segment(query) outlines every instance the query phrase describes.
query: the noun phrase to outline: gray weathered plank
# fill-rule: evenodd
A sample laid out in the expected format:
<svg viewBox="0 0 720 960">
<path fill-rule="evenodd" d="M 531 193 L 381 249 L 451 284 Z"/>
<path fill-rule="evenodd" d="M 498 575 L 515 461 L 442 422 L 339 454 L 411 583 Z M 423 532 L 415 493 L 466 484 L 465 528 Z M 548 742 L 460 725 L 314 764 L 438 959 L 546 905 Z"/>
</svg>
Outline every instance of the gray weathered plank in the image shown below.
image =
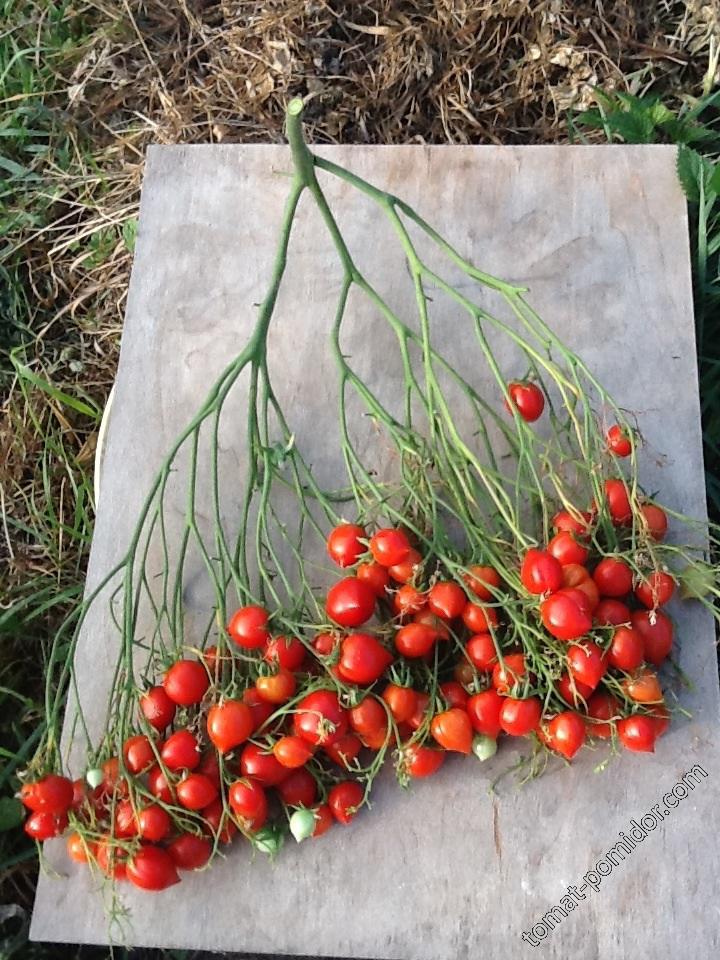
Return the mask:
<svg viewBox="0 0 720 960">
<path fill-rule="evenodd" d="M 373 810 L 316 843 L 286 848 L 274 867 L 234 849 L 227 861 L 155 898 L 126 893 L 132 914 L 129 942 L 143 945 L 380 958 L 503 957 L 534 949 L 520 939 L 615 843 L 618 833 L 656 804 L 686 770 L 699 762 L 710 775 L 543 943 L 546 957 L 619 960 L 640 949 L 644 956 L 713 956 L 719 946 L 718 813 L 714 781 L 720 770 L 718 747 L 719 698 L 712 625 L 705 613 L 691 606 L 676 611 L 682 667 L 696 684 L 680 698 L 694 719 L 677 724 L 651 757 L 623 756 L 602 774 L 594 774 L 595 753 L 518 790 L 508 784 L 492 799 L 486 786 L 515 756 L 508 748 L 484 768 L 451 760 L 437 777 L 405 794 L 389 783 L 379 785 Z M 648 442 L 642 479 L 671 506 L 699 517 L 705 509 L 685 205 L 674 175 L 673 149 L 654 147 L 447 147 L 327 148 L 320 152 L 403 196 L 485 270 L 530 286 L 532 303 L 610 387 L 623 407 L 637 411 Z M 124 548 L 136 512 L 161 456 L 195 409 L 207 386 L 242 344 L 265 288 L 287 184 L 288 154 L 284 147 L 157 147 L 149 150 L 137 247 L 89 577 L 92 586 Z M 278 305 L 279 329 L 286 340 L 284 385 L 314 463 L 327 478 L 336 470 L 333 446 L 317 425 L 327 422 L 325 382 L 333 380 L 331 361 L 317 349 L 335 305 L 338 265 L 314 213 L 305 208 L 292 244 L 293 265 Z M 34 939 L 104 942 L 107 936 L 102 907 L 86 871 L 70 868 L 58 843 L 49 854 L 62 879 L 41 878 L 31 930 Z M 351 205 L 348 189 L 334 183 L 329 194 L 350 244 L 392 302 L 411 313 L 413 292 L 389 233 Z M 115 653 L 105 612 L 99 609 L 89 621 L 81 646 L 80 687 L 97 723 Z M 378 384 L 392 375 L 373 313 L 358 304 L 347 348 Z M 463 340 L 450 310 L 434 322 L 447 324 L 453 354 L 463 363 Z M 229 429 L 227 470 L 237 470 L 241 437 Z"/>
</svg>

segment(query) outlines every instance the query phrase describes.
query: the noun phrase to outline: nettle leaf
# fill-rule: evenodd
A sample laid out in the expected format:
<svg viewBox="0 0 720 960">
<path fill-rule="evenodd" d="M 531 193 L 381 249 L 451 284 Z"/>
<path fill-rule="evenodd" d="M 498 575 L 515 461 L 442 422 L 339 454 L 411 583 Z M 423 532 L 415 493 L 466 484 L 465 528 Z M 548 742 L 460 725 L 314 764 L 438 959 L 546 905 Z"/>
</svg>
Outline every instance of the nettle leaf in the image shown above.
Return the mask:
<svg viewBox="0 0 720 960">
<path fill-rule="evenodd" d="M 701 183 L 706 196 L 709 192 L 720 193 L 720 177 L 718 164 L 712 162 L 687 145 L 679 145 L 676 166 L 678 177 L 682 187 L 689 201 L 695 203 L 700 202 L 701 188 Z"/>
<path fill-rule="evenodd" d="M 702 158 L 695 150 L 684 145 L 679 145 L 676 163 L 677 174 L 686 197 L 691 202 L 699 202 L 700 191 L 699 186 L 702 167 Z"/>
<path fill-rule="evenodd" d="M 650 115 L 645 110 L 632 110 L 613 113 L 607 116 L 607 123 L 611 130 L 622 138 L 628 143 L 650 143 L 655 141 L 655 126 Z"/>
<path fill-rule="evenodd" d="M 655 125 L 662 125 L 674 119 L 674 114 L 665 105 L 658 101 L 651 105 L 648 111 L 648 114 L 650 118 Z"/>
</svg>

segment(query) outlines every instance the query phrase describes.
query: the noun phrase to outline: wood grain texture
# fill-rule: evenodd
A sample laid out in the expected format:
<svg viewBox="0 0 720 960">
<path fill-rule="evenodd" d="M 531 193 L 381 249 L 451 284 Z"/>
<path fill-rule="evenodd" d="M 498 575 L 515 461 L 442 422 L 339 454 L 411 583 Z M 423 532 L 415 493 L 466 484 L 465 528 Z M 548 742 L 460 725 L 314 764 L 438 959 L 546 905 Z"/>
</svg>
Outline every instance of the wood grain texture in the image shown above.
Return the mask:
<svg viewBox="0 0 720 960">
<path fill-rule="evenodd" d="M 126 893 L 131 912 L 128 940 L 135 944 L 301 955 L 422 959 L 519 956 L 536 951 L 551 959 L 620 960 L 630 955 L 711 958 L 720 946 L 718 857 L 719 695 L 712 623 L 699 608 L 676 609 L 680 663 L 695 685 L 679 695 L 693 719 L 678 722 L 651 757 L 622 756 L 603 773 L 592 772 L 603 754 L 587 752 L 568 769 L 558 764 L 542 779 L 518 789 L 508 778 L 491 797 L 487 786 L 516 756 L 508 747 L 483 768 L 451 759 L 436 778 L 405 793 L 386 780 L 378 786 L 372 812 L 315 843 L 286 847 L 274 866 L 234 849 L 226 861 L 155 898 Z M 413 147 L 329 148 L 318 151 L 405 198 L 481 268 L 530 287 L 532 304 L 613 391 L 621 405 L 638 413 L 647 442 L 642 480 L 670 506 L 699 517 L 705 514 L 702 456 L 685 205 L 674 175 L 674 151 L 668 147 Z M 88 581 L 91 587 L 125 549 L 133 519 L 163 454 L 229 358 L 244 342 L 267 282 L 291 164 L 284 146 L 151 147 L 145 178 L 137 246 Z M 338 474 L 327 386 L 335 377 L 325 344 L 341 276 L 336 258 L 311 206 L 304 203 L 291 246 L 291 268 L 281 294 L 273 340 L 284 400 L 291 403 L 301 442 L 323 480 Z M 34 939 L 107 942 L 107 927 L 100 898 L 86 872 L 70 867 L 59 844 L 47 846 L 60 879 L 40 878 L 32 929 Z M 697 762 L 709 775 L 537 948 L 520 939 L 629 830 Z M 328 192 L 350 246 L 370 276 L 399 310 L 414 315 L 412 289 L 395 241 L 363 202 L 358 206 L 347 187 L 334 182 Z M 95 722 L 99 722 L 115 651 L 107 615 L 100 607 L 87 624 L 80 650 L 80 690 Z M 388 343 L 373 311 L 357 301 L 346 346 L 370 381 L 382 389 L 396 376 Z M 223 435 L 228 517 L 236 509 L 231 480 L 242 464 L 242 433 L 230 423 Z M 461 321 L 448 305 L 433 322 L 446 325 L 450 354 L 461 367 L 468 364 Z M 201 586 L 187 597 L 199 609 L 207 597 Z"/>
</svg>

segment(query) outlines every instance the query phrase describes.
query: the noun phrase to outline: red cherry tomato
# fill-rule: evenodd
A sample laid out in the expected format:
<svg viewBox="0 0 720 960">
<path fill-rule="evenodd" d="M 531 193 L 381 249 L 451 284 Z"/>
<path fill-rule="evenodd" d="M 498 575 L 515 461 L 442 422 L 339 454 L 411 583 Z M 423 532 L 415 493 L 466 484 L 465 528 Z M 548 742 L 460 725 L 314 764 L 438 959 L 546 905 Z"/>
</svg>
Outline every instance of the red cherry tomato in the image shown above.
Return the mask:
<svg viewBox="0 0 720 960">
<path fill-rule="evenodd" d="M 555 557 L 562 566 L 569 564 L 577 564 L 584 565 L 588 557 L 589 553 L 588 549 L 581 544 L 576 538 L 574 534 L 568 531 L 559 531 L 548 543 L 547 551 L 551 556 Z"/>
<path fill-rule="evenodd" d="M 385 671 L 393 661 L 393 656 L 379 641 L 375 636 L 363 633 L 355 633 L 349 635 L 342 641 L 339 664 L 340 677 L 347 682 L 367 686 L 375 682 Z"/>
<path fill-rule="evenodd" d="M 465 710 L 457 707 L 453 707 L 435 716 L 431 722 L 431 733 L 434 738 L 444 749 L 467 754 L 471 751 L 473 733 L 471 721 Z"/>
<path fill-rule="evenodd" d="M 246 778 L 234 782 L 230 787 L 228 793 L 228 800 L 234 814 L 246 829 L 255 830 L 259 829 L 266 821 L 268 809 L 267 796 L 261 784 L 253 779 Z"/>
<path fill-rule="evenodd" d="M 218 790 L 211 780 L 202 774 L 191 773 L 178 783 L 176 790 L 178 800 L 183 807 L 190 810 L 200 810 L 212 803 L 217 796 Z"/>
<path fill-rule="evenodd" d="M 58 815 L 66 813 L 73 803 L 74 795 L 74 784 L 67 777 L 50 774 L 40 780 L 30 783 L 23 784 L 20 791 L 20 801 L 29 809 L 34 812 L 45 812 Z"/>
<path fill-rule="evenodd" d="M 501 729 L 500 714 L 505 699 L 499 695 L 495 689 L 488 689 L 470 697 L 467 704 L 466 709 L 472 725 L 476 732 L 496 739 Z"/>
<path fill-rule="evenodd" d="M 349 710 L 349 719 L 350 725 L 354 731 L 362 736 L 370 736 L 387 728 L 387 714 L 382 702 L 372 695 L 368 695 L 358 704 Z"/>
<path fill-rule="evenodd" d="M 126 871 L 127 879 L 134 885 L 143 890 L 154 892 L 163 890 L 179 882 L 179 877 L 173 860 L 165 850 L 149 844 L 145 844 L 132 856 L 127 860 Z"/>
<path fill-rule="evenodd" d="M 588 633 L 592 626 L 592 620 L 589 607 L 583 599 L 584 594 L 580 594 L 574 589 L 564 589 L 549 596 L 542 602 L 540 610 L 543 623 L 545 627 L 551 635 L 560 640 L 569 641 L 577 639 Z"/>
<path fill-rule="evenodd" d="M 653 609 L 665 605 L 672 598 L 675 588 L 675 579 L 670 575 L 661 571 L 654 571 L 635 588 L 635 596 L 646 608 Z"/>
<path fill-rule="evenodd" d="M 417 692 L 416 705 L 415 714 L 407 721 L 412 730 L 418 730 L 425 722 L 427 718 L 429 710 L 429 703 L 430 699 L 428 694 L 424 692 Z"/>
<path fill-rule="evenodd" d="M 257 649 L 266 645 L 270 639 L 270 634 L 268 628 L 269 612 L 264 608 L 257 605 L 247 605 L 237 610 L 233 615 L 228 625 L 228 633 L 235 644 L 244 649 Z"/>
<path fill-rule="evenodd" d="M 531 548 L 526 553 L 522 562 L 520 574 L 523 585 L 530 593 L 535 594 L 553 593 L 561 588 L 563 575 L 561 564 L 556 558 L 547 552 L 539 549 Z"/>
<path fill-rule="evenodd" d="M 527 381 L 513 381 L 508 384 L 508 392 L 510 399 L 509 404 L 506 398 L 505 407 L 510 410 L 510 402 L 517 411 L 520 417 L 529 423 L 535 422 L 543 413 L 545 402 L 544 396 L 540 388 L 534 383 Z"/>
<path fill-rule="evenodd" d="M 618 721 L 617 726 L 618 737 L 623 746 L 630 751 L 639 752 L 654 752 L 654 747 L 657 736 L 657 727 L 654 718 L 641 715 L 636 715 Z"/>
<path fill-rule="evenodd" d="M 328 592 L 326 600 L 326 611 L 329 618 L 341 626 L 352 628 L 360 626 L 370 619 L 375 611 L 376 595 L 367 583 L 355 577 L 347 577 L 337 582 Z"/>
<path fill-rule="evenodd" d="M 421 658 L 430 652 L 438 638 L 438 632 L 430 627 L 416 622 L 412 622 L 400 628 L 395 636 L 395 646 L 400 654 L 408 658 Z"/>
<path fill-rule="evenodd" d="M 205 824 L 205 832 L 211 834 L 224 844 L 230 843 L 238 828 L 226 811 L 221 800 L 218 798 L 202 811 L 202 817 Z M 265 819 L 257 818 L 261 821 L 257 826 L 261 826 Z M 266 805 L 264 813 L 268 811 Z"/>
<path fill-rule="evenodd" d="M 486 672 L 492 670 L 497 662 L 497 653 L 494 641 L 490 633 L 479 633 L 471 637 L 465 645 L 465 652 L 468 658 L 471 662 L 479 671 Z"/>
<path fill-rule="evenodd" d="M 419 612 L 425 608 L 427 600 L 426 595 L 409 584 L 404 584 L 393 594 L 393 607 L 396 613 L 401 616 L 407 616 Z"/>
<path fill-rule="evenodd" d="M 592 521 L 592 513 L 577 511 L 575 514 L 563 509 L 553 516 L 552 525 L 555 531 L 559 532 L 564 531 L 569 532 L 580 538 L 586 538 L 589 534 Z"/>
<path fill-rule="evenodd" d="M 283 767 L 292 769 L 303 767 L 313 755 L 313 750 L 307 742 L 297 735 L 287 735 L 282 737 L 273 744 L 273 755 Z"/>
<path fill-rule="evenodd" d="M 422 558 L 420 554 L 417 550 L 411 548 L 405 560 L 388 568 L 389 576 L 395 581 L 399 583 L 407 583 L 414 578 L 418 567 L 422 563 Z"/>
<path fill-rule="evenodd" d="M 316 636 L 312 645 L 315 652 L 320 656 L 329 656 L 334 653 L 340 641 L 340 634 L 328 633 L 321 633 Z"/>
<path fill-rule="evenodd" d="M 586 567 L 580 564 L 571 563 L 562 566 L 562 586 L 565 588 L 575 588 L 587 581 L 591 577 Z"/>
<path fill-rule="evenodd" d="M 202 755 L 200 765 L 196 768 L 198 773 L 202 773 L 204 776 L 208 777 L 218 790 L 220 789 L 221 779 L 218 754 L 216 750 L 208 750 Z"/>
<path fill-rule="evenodd" d="M 174 801 L 173 789 L 164 774 L 161 767 L 157 766 L 152 768 L 148 773 L 148 789 L 156 798 L 167 804 L 172 804 Z"/>
<path fill-rule="evenodd" d="M 582 641 L 573 644 L 568 648 L 567 657 L 568 671 L 574 680 L 585 684 L 593 689 L 595 689 L 606 672 L 608 665 L 607 658 L 598 645 L 591 641 Z"/>
<path fill-rule="evenodd" d="M 264 675 L 257 678 L 255 686 L 259 696 L 265 701 L 274 705 L 283 704 L 292 698 L 295 693 L 297 684 L 294 674 L 287 669 L 281 668 L 275 673 L 270 675 Z"/>
<path fill-rule="evenodd" d="M 117 803 L 113 819 L 113 835 L 117 838 L 124 839 L 132 837 L 137 835 L 138 827 L 136 819 L 134 807 L 129 800 L 124 800 Z"/>
<path fill-rule="evenodd" d="M 640 510 L 643 519 L 642 523 L 645 530 L 652 539 L 658 541 L 662 541 L 666 535 L 668 524 L 668 520 L 667 515 L 664 510 L 655 504 L 646 503 L 641 506 Z"/>
<path fill-rule="evenodd" d="M 212 846 L 207 838 L 188 833 L 184 833 L 172 841 L 167 847 L 167 851 L 177 869 L 184 870 L 194 870 L 199 869 L 206 865 L 210 859 L 212 852 Z"/>
<path fill-rule="evenodd" d="M 575 679 L 568 672 L 564 672 L 557 683 L 557 689 L 560 696 L 565 702 L 575 706 L 581 706 L 583 702 L 587 702 L 593 691 L 592 687 Z"/>
<path fill-rule="evenodd" d="M 334 820 L 330 807 L 325 803 L 315 808 L 314 812 L 316 823 L 315 828 L 312 834 L 313 839 L 318 838 L 328 831 L 333 824 Z"/>
<path fill-rule="evenodd" d="M 45 810 L 30 813 L 24 824 L 25 833 L 34 840 L 43 841 L 62 835 L 68 825 L 68 819 L 65 813 L 58 814 Z"/>
<path fill-rule="evenodd" d="M 588 725 L 588 734 L 604 739 L 612 737 L 614 722 L 619 716 L 619 704 L 615 697 L 607 691 L 599 690 L 590 697 L 587 703 L 587 714 L 591 721 Z"/>
<path fill-rule="evenodd" d="M 382 566 L 388 568 L 402 563 L 409 555 L 411 546 L 407 536 L 404 531 L 396 528 L 386 528 L 379 531 L 373 535 L 370 541 L 370 550 L 374 560 Z"/>
<path fill-rule="evenodd" d="M 638 610 L 631 613 L 631 623 L 633 627 L 642 637 L 644 649 L 644 659 L 656 666 L 660 666 L 670 653 L 673 640 L 673 629 L 671 620 L 661 611 Z"/>
<path fill-rule="evenodd" d="M 240 759 L 240 767 L 243 776 L 252 780 L 264 787 L 277 786 L 288 774 L 288 768 L 282 765 L 271 752 L 269 752 L 253 743 L 247 743 L 243 749 Z"/>
<path fill-rule="evenodd" d="M 367 536 L 364 530 L 361 526 L 353 524 L 341 524 L 333 529 L 327 539 L 327 550 L 329 555 L 337 565 L 343 568 L 354 565 L 361 556 L 366 552 L 366 547 L 359 541 Z"/>
<path fill-rule="evenodd" d="M 245 690 L 242 697 L 242 702 L 249 707 L 252 715 L 253 725 L 253 732 L 256 732 L 263 727 L 266 722 L 273 713 L 275 709 L 273 705 L 263 699 L 255 688 L 252 687 Z"/>
<path fill-rule="evenodd" d="M 447 622 L 438 617 L 429 610 L 425 609 L 414 615 L 413 620 L 415 622 L 429 627 L 435 631 L 438 640 L 448 640 L 450 636 L 450 632 Z"/>
<path fill-rule="evenodd" d="M 96 853 L 96 859 L 99 867 L 103 874 L 116 880 L 122 880 L 126 879 L 126 865 L 127 857 L 126 852 L 115 843 L 112 837 L 108 834 L 103 837 L 97 844 Z"/>
<path fill-rule="evenodd" d="M 328 805 L 335 819 L 343 825 L 349 824 L 356 814 L 364 798 L 364 791 L 360 784 L 354 781 L 344 781 L 333 786 L 330 790 L 328 796 Z"/>
<path fill-rule="evenodd" d="M 207 722 L 208 737 L 220 753 L 226 753 L 245 741 L 252 734 L 254 727 L 254 721 L 251 709 L 247 704 L 236 700 L 228 699 L 212 707 L 208 713 Z"/>
<path fill-rule="evenodd" d="M 442 766 L 446 755 L 444 751 L 430 748 L 415 744 L 411 744 L 403 751 L 403 761 L 402 765 L 408 776 L 414 779 L 426 778 L 434 774 Z"/>
<path fill-rule="evenodd" d="M 152 842 L 157 842 L 162 840 L 170 834 L 172 824 L 169 816 L 165 809 L 156 804 L 150 804 L 140 809 L 137 815 L 137 833 L 143 839 Z"/>
<path fill-rule="evenodd" d="M 456 708 L 465 709 L 469 696 L 463 687 L 458 681 L 450 680 L 441 684 L 438 688 L 439 692 L 447 703 L 449 708 Z"/>
<path fill-rule="evenodd" d="M 296 671 L 301 667 L 305 659 L 306 649 L 300 640 L 296 638 L 288 638 L 284 636 L 278 636 L 268 641 L 263 654 L 263 659 L 267 662 L 291 671 Z"/>
<path fill-rule="evenodd" d="M 317 796 L 317 784 L 311 773 L 305 767 L 292 770 L 289 774 L 277 787 L 277 791 L 283 802 L 288 806 L 309 808 L 315 803 Z"/>
<path fill-rule="evenodd" d="M 463 579 L 468 589 L 481 601 L 492 601 L 494 598 L 493 590 L 497 591 L 501 583 L 500 577 L 496 570 L 492 567 L 484 565 L 471 565 L 463 576 Z"/>
<path fill-rule="evenodd" d="M 537 729 L 541 719 L 542 707 L 541 701 L 536 696 L 524 699 L 517 699 L 507 696 L 503 701 L 500 712 L 499 720 L 501 729 L 512 736 L 523 736 Z"/>
<path fill-rule="evenodd" d="M 297 704 L 293 720 L 294 732 L 312 745 L 326 746 L 341 738 L 347 732 L 348 726 L 347 712 L 340 704 L 336 693 L 328 690 L 319 690 L 308 695 Z"/>
<path fill-rule="evenodd" d="M 343 768 L 348 769 L 359 753 L 362 748 L 362 742 L 354 733 L 348 733 L 338 740 L 324 748 L 326 754 L 332 761 Z"/>
<path fill-rule="evenodd" d="M 644 658 L 644 645 L 641 635 L 631 627 L 626 625 L 620 625 L 614 630 L 611 643 L 608 652 L 608 661 L 610 666 L 623 671 L 631 671 L 640 666 Z"/>
<path fill-rule="evenodd" d="M 384 598 L 390 582 L 390 576 L 386 568 L 374 561 L 373 562 L 360 564 L 357 569 L 356 574 L 357 578 L 368 585 L 375 595 L 379 598 Z"/>
<path fill-rule="evenodd" d="M 670 723 L 670 714 L 664 702 L 648 705 L 648 710 L 655 724 L 656 732 L 658 738 L 665 733 Z"/>
<path fill-rule="evenodd" d="M 585 741 L 586 732 L 585 723 L 580 715 L 573 711 L 565 711 L 552 719 L 547 726 L 547 743 L 551 748 L 569 760 L 579 751 Z"/>
<path fill-rule="evenodd" d="M 175 703 L 182 706 L 188 706 L 201 702 L 210 684 L 209 676 L 204 665 L 198 661 L 186 660 L 179 660 L 174 663 L 165 674 L 163 681 L 163 686 L 169 698 Z"/>
<path fill-rule="evenodd" d="M 463 610 L 462 615 L 463 622 L 468 629 L 474 634 L 488 632 L 491 626 L 496 628 L 499 622 L 498 614 L 495 608 L 493 607 L 467 602 Z"/>
<path fill-rule="evenodd" d="M 629 456 L 632 450 L 632 444 L 630 439 L 624 429 L 617 424 L 613 424 L 607 432 L 607 441 L 608 449 L 613 452 L 616 456 L 623 458 Z"/>
<path fill-rule="evenodd" d="M 195 770 L 200 763 L 201 755 L 198 741 L 194 734 L 187 730 L 181 730 L 172 734 L 161 747 L 160 755 L 167 768 L 174 772 L 182 770 Z"/>
<path fill-rule="evenodd" d="M 619 525 L 627 524 L 632 519 L 632 509 L 630 503 L 626 486 L 623 480 L 617 479 L 607 479 L 604 485 L 606 501 L 610 516 L 614 524 Z"/>
<path fill-rule="evenodd" d="M 434 584 L 428 595 L 428 605 L 432 613 L 447 620 L 455 619 L 462 614 L 467 602 L 465 591 L 455 583 L 447 581 L 441 581 Z"/>
<path fill-rule="evenodd" d="M 603 598 L 599 603 L 594 612 L 594 617 L 597 624 L 601 626 L 615 626 L 630 623 L 630 611 L 626 604 L 612 598 Z"/>
<path fill-rule="evenodd" d="M 575 589 L 587 597 L 588 610 L 593 614 L 600 602 L 599 591 L 595 583 L 591 578 L 587 577 L 576 585 Z"/>
<path fill-rule="evenodd" d="M 382 694 L 382 698 L 388 706 L 393 717 L 396 723 L 404 723 L 409 721 L 415 712 L 417 707 L 417 692 L 411 688 L 398 685 L 390 682 L 385 688 Z"/>
<path fill-rule="evenodd" d="M 140 709 L 147 720 L 157 731 L 162 731 L 173 722 L 176 709 L 176 704 L 170 698 L 162 686 L 155 686 L 140 698 Z"/>
<path fill-rule="evenodd" d="M 134 774 L 139 774 L 150 768 L 155 762 L 155 754 L 150 741 L 145 735 L 137 735 L 126 740 L 123 746 L 123 755 L 125 764 L 128 770 Z"/>
<path fill-rule="evenodd" d="M 624 596 L 632 591 L 633 574 L 631 569 L 625 562 L 614 557 L 605 557 L 598 564 L 593 572 L 593 579 L 602 597 L 612 597 L 616 598 Z"/>
<path fill-rule="evenodd" d="M 520 653 L 511 653 L 505 655 L 502 662 L 498 662 L 493 669 L 492 680 L 493 686 L 500 694 L 507 694 L 520 682 L 527 676 L 527 669 L 524 655 Z"/>
</svg>

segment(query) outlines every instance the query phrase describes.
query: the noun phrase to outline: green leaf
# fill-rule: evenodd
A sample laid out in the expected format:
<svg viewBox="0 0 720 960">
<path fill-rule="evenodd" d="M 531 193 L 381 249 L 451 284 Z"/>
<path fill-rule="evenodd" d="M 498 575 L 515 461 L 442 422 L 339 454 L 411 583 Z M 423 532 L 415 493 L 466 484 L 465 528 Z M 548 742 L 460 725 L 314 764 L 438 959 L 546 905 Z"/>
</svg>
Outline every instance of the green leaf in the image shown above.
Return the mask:
<svg viewBox="0 0 720 960">
<path fill-rule="evenodd" d="M 679 145 L 676 163 L 677 174 L 684 192 L 688 200 L 695 203 L 699 202 L 700 192 L 699 186 L 702 167 L 702 159 L 699 153 L 691 148 L 684 145 Z"/>
<path fill-rule="evenodd" d="M 22 804 L 15 797 L 0 797 L 0 832 L 7 831 L 15 828 L 22 822 L 24 814 Z"/>
<path fill-rule="evenodd" d="M 122 229 L 122 237 L 128 251 L 133 255 L 135 248 L 138 226 L 138 222 L 135 217 L 124 222 Z"/>
<path fill-rule="evenodd" d="M 59 403 L 94 419 L 98 419 L 100 415 L 99 411 L 85 402 L 62 391 L 55 387 L 46 380 L 36 375 L 27 367 L 18 361 L 16 357 L 11 355 L 11 359 L 18 376 L 49 395 Z"/>
<path fill-rule="evenodd" d="M 673 113 L 665 105 L 658 101 L 652 104 L 648 110 L 648 114 L 653 124 L 660 125 L 668 122 L 674 119 Z"/>
<path fill-rule="evenodd" d="M 707 185 L 710 190 L 720 195 L 720 164 L 716 163 L 715 162 L 713 171 L 708 180 Z"/>
<path fill-rule="evenodd" d="M 0 169 L 4 169 L 16 179 L 20 179 L 37 181 L 42 178 L 37 174 L 4 156 L 0 154 Z"/>
<path fill-rule="evenodd" d="M 607 118 L 607 123 L 611 130 L 628 143 L 651 143 L 656 139 L 654 123 L 648 113 L 642 110 L 632 110 L 632 111 L 612 113 Z"/>
</svg>

